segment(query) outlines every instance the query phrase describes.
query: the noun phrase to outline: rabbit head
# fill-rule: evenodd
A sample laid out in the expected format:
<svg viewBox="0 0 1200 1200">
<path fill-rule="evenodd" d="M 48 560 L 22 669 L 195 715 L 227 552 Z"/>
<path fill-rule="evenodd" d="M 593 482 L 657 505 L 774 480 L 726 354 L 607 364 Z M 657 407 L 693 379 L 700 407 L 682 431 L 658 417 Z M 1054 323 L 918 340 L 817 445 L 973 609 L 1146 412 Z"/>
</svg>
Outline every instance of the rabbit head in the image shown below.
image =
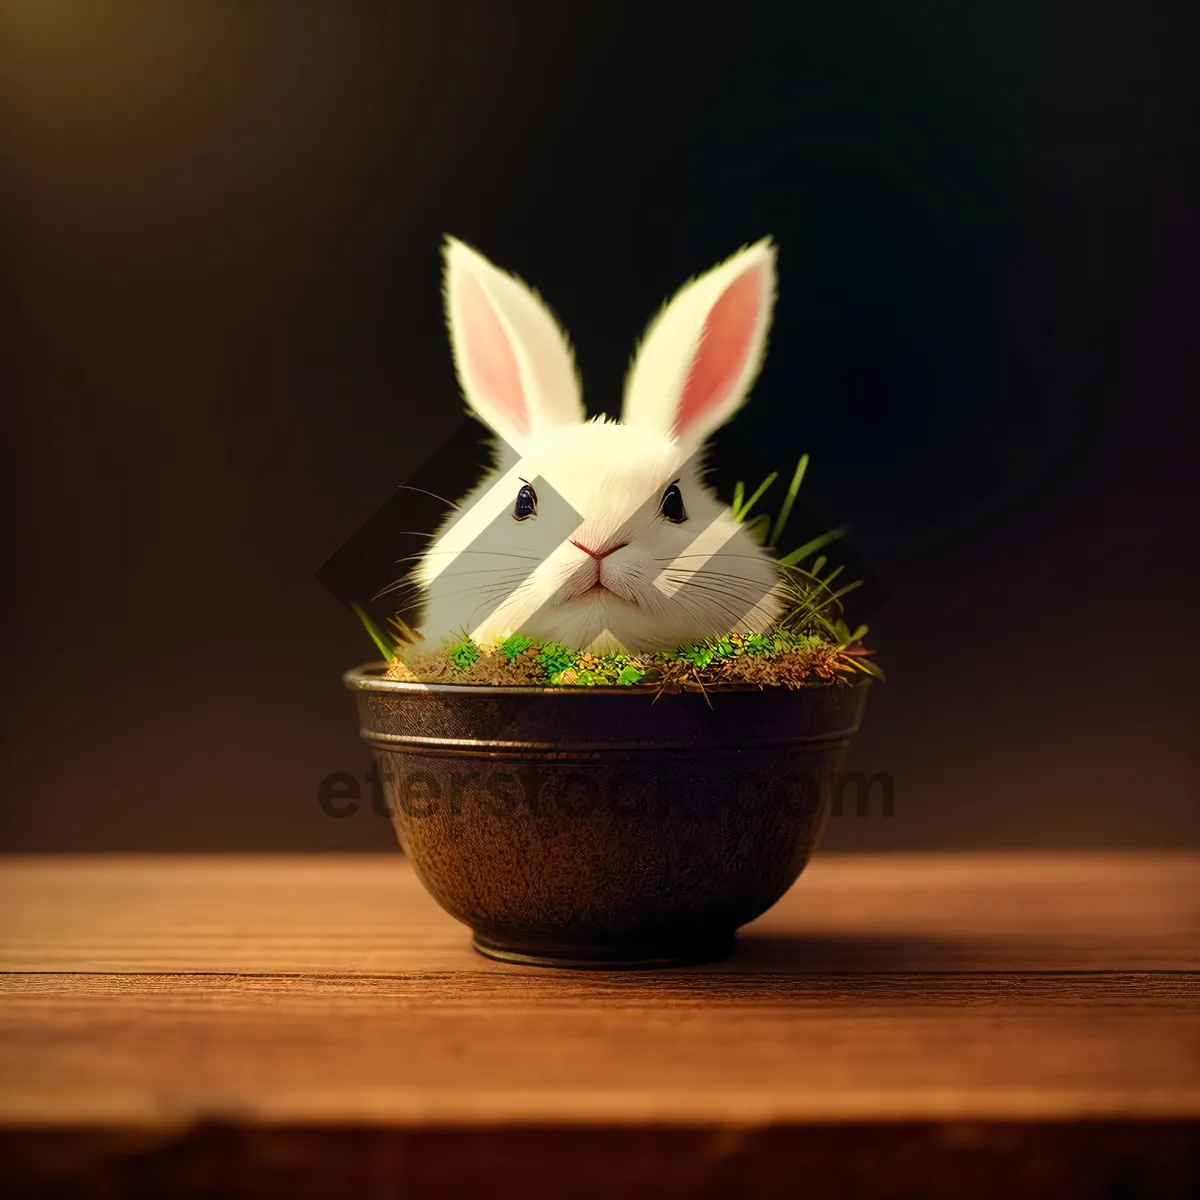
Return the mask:
<svg viewBox="0 0 1200 1200">
<path fill-rule="evenodd" d="M 551 313 L 533 291 L 456 239 L 446 240 L 444 286 L 447 319 L 457 373 L 468 406 L 496 435 L 494 467 L 441 529 L 417 567 L 416 580 L 424 595 L 423 632 L 435 639 L 467 633 L 483 643 L 514 633 L 592 651 L 654 652 L 737 631 L 761 632 L 779 613 L 777 566 L 703 481 L 704 440 L 740 408 L 761 366 L 775 294 L 775 251 L 766 238 L 684 286 L 651 323 L 629 369 L 620 420 L 586 418 L 571 348 Z"/>
</svg>

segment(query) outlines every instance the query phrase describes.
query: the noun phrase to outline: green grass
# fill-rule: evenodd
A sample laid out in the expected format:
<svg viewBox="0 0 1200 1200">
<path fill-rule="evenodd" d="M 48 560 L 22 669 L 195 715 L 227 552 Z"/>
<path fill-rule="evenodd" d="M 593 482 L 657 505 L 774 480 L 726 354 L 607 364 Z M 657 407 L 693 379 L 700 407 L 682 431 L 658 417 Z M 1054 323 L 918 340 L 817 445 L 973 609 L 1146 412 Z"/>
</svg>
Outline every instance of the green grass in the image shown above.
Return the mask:
<svg viewBox="0 0 1200 1200">
<path fill-rule="evenodd" d="M 385 661 L 389 661 L 395 656 L 397 644 L 372 618 L 360 604 L 351 601 L 350 607 L 364 627 L 368 635 L 382 654 Z"/>
<path fill-rule="evenodd" d="M 779 477 L 779 471 L 772 471 L 747 499 L 747 486 L 743 480 L 736 483 L 731 511 L 756 541 L 774 551 L 780 564 L 785 610 L 777 625 L 783 631 L 822 636 L 855 658 L 855 667 L 882 679 L 881 670 L 866 659 L 859 647 L 869 628 L 864 624 L 852 630 L 845 622 L 842 598 L 863 585 L 862 579 L 836 585 L 845 567 L 837 566 L 825 573 L 829 558 L 817 552 L 845 536 L 846 526 L 840 526 L 783 552 L 783 540 L 794 505 L 809 464 L 809 455 L 803 453 L 798 461 L 774 518 L 762 513 L 748 519 L 751 508 L 764 497 Z"/>
</svg>

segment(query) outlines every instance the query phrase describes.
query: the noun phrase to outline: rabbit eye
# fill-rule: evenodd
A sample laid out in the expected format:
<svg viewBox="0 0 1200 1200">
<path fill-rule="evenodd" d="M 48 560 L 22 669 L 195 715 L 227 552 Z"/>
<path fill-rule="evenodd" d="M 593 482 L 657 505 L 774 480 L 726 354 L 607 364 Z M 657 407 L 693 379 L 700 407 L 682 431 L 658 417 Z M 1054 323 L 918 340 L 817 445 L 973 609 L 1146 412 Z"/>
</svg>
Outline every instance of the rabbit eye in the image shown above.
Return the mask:
<svg viewBox="0 0 1200 1200">
<path fill-rule="evenodd" d="M 660 513 L 673 523 L 681 523 L 687 520 L 687 515 L 680 490 L 676 484 L 672 483 L 664 492 L 660 505 Z"/>
<path fill-rule="evenodd" d="M 526 483 L 519 489 L 513 514 L 515 520 L 525 520 L 536 515 L 537 498 L 536 493 L 531 485 Z"/>
</svg>

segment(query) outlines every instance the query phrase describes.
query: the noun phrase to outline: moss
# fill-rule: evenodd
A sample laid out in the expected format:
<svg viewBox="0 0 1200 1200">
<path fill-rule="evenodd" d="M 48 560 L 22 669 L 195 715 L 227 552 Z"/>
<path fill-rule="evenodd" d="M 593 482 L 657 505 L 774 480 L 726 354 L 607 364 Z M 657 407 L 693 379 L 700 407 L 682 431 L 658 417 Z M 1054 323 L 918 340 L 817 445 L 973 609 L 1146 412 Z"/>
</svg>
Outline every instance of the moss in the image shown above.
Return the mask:
<svg viewBox="0 0 1200 1200">
<path fill-rule="evenodd" d="M 518 633 L 512 635 L 497 642 L 497 649 L 509 663 L 513 662 L 521 655 L 534 646 L 530 638 Z"/>
<path fill-rule="evenodd" d="M 668 653 L 632 656 L 621 653 L 594 654 L 551 643 L 543 645 L 523 635 L 514 635 L 490 645 L 478 645 L 467 636 L 430 647 L 421 642 L 400 644 L 386 674 L 393 679 L 489 686 L 651 686 L 660 691 L 701 690 L 728 685 L 782 686 L 792 688 L 850 682 L 860 673 L 880 675 L 859 643 L 850 648 L 815 634 L 778 630 L 765 634 L 734 634 L 707 642 L 691 643 Z"/>
<path fill-rule="evenodd" d="M 448 644 L 445 653 L 460 670 L 467 670 L 482 656 L 479 648 L 467 635 L 459 640 Z"/>
</svg>

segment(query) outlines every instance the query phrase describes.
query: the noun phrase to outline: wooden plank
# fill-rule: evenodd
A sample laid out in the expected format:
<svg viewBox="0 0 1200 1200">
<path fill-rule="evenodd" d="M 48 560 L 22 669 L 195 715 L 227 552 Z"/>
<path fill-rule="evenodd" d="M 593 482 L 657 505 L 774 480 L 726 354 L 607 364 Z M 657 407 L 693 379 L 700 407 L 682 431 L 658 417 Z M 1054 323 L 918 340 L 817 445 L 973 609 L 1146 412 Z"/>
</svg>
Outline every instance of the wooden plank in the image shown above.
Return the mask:
<svg viewBox="0 0 1200 1200">
<path fill-rule="evenodd" d="M 211 1120 L 421 1126 L 560 1123 L 760 1125 L 793 1122 L 1200 1117 L 1200 991 L 1191 975 L 765 977 L 751 982 L 734 976 L 616 978 L 544 973 L 531 977 L 452 973 L 364 979 L 299 977 L 42 975 L 7 977 L 0 1012 L 0 1123 L 44 1126 L 102 1124 L 147 1127 Z"/>
<path fill-rule="evenodd" d="M 530 974 L 528 969 L 486 962 L 470 952 L 466 930 L 439 910 L 400 856 L 11 858 L 0 861 L 0 971 L 294 973 L 402 975 L 416 970 Z M 1125 856 L 1076 854 L 878 855 L 818 857 L 788 896 L 744 933 L 740 956 L 700 972 L 813 974 L 854 972 L 1200 970 L 1200 855 L 1180 852 Z"/>
<path fill-rule="evenodd" d="M 334 1196 L 527 1196 L 551 1189 L 581 1197 L 792 1195 L 946 1196 L 1193 1196 L 1200 1185 L 1200 855 L 1168 853 L 821 857 L 793 891 L 745 935 L 743 951 L 731 962 L 690 970 L 625 975 L 529 969 L 486 961 L 469 951 L 466 931 L 436 908 L 401 857 L 6 859 L 0 870 L 0 1103 L 0 1172 L 9 1195 Z"/>
</svg>

